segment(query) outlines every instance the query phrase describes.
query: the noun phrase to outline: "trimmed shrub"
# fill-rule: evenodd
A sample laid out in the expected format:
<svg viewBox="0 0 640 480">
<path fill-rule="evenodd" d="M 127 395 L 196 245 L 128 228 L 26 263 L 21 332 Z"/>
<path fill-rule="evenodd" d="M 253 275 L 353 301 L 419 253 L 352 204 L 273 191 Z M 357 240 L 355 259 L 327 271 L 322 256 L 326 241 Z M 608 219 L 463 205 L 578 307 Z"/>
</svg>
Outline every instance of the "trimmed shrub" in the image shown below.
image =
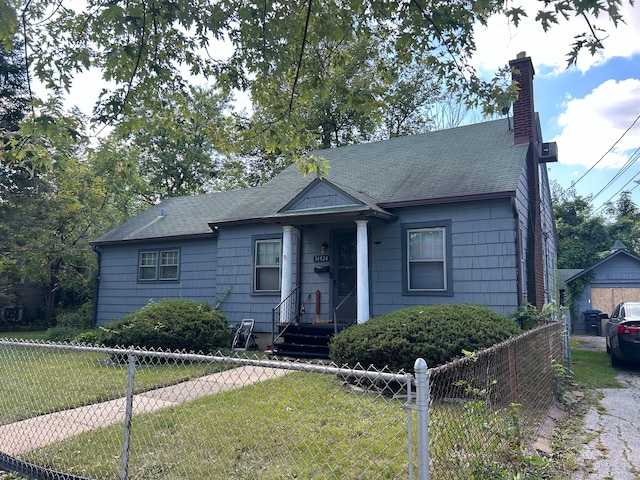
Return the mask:
<svg viewBox="0 0 640 480">
<path fill-rule="evenodd" d="M 337 364 L 354 366 L 358 363 L 365 367 L 372 365 L 379 369 L 388 366 L 392 371 L 402 370 L 412 372 L 415 360 L 420 357 L 425 359 L 429 367 L 436 367 L 462 355 L 463 350 L 474 351 L 494 345 L 520 332 L 514 321 L 486 307 L 463 304 L 441 304 L 439 305 L 411 307 L 373 318 L 363 324 L 356 325 L 344 330 L 333 337 L 330 343 L 330 357 Z"/>
<path fill-rule="evenodd" d="M 185 299 L 171 299 L 148 305 L 137 311 L 127 315 L 120 320 L 108 324 L 98 330 L 97 342 L 106 346 L 141 347 L 168 350 L 179 350 L 209 353 L 228 345 L 230 333 L 225 315 L 208 304 Z"/>
</svg>

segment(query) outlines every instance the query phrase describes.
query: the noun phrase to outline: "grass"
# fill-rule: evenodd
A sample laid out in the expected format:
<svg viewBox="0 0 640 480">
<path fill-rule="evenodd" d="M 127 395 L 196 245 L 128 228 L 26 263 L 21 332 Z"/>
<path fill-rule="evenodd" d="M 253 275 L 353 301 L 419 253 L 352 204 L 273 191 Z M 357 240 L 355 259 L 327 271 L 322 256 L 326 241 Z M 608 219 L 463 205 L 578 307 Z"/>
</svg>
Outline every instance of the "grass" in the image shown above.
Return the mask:
<svg viewBox="0 0 640 480">
<path fill-rule="evenodd" d="M 305 373 L 292 373 L 281 378 L 268 380 L 236 390 L 212 395 L 153 413 L 134 416 L 132 428 L 130 479 L 292 478 L 408 478 L 406 416 L 402 401 L 355 392 L 339 384 L 333 376 Z M 488 475 L 482 478 L 512 478 L 493 468 L 515 460 L 530 479 L 566 479 L 576 463 L 583 405 L 578 405 L 558 424 L 553 441 L 555 450 L 551 459 L 519 455 L 506 434 L 512 426 L 509 410 L 488 416 L 481 403 L 432 405 L 430 427 L 432 454 L 443 452 L 450 456 L 449 465 L 432 465 L 434 472 L 452 467 L 457 471 L 467 471 L 470 466 Z M 91 398 L 108 396 L 122 388 L 126 378 L 124 366 L 111 364 L 106 356 L 87 357 L 84 352 L 68 352 L 51 362 L 34 354 L 20 357 L 17 352 L 9 355 L 10 362 L 0 357 L 0 378 L 21 381 L 23 391 L 39 390 L 42 395 L 27 400 L 7 391 L 12 382 L 0 384 L 0 416 L 7 410 L 7 399 L 12 399 L 13 416 L 33 416 L 33 411 L 24 407 L 45 404 L 49 410 L 68 408 L 80 398 L 90 404 Z M 121 423 L 79 435 L 26 454 L 23 459 L 71 473 L 99 478 L 119 477 L 123 428 Z M 577 389 L 620 387 L 606 354 L 573 348 L 572 353 L 572 379 Z M 136 385 L 140 391 L 204 374 L 203 366 L 158 365 L 136 372 Z M 29 375 L 30 386 L 26 387 L 24 372 L 31 362 L 31 371 L 46 366 L 36 377 Z M 64 369 L 73 367 L 78 377 L 74 382 L 66 383 Z M 472 438 L 471 451 L 460 450 L 462 443 L 451 439 Z M 500 431 L 491 445 L 482 437 L 487 430 Z M 515 451 L 517 458 L 508 458 Z"/>
<path fill-rule="evenodd" d="M 0 338 L 20 340 L 47 340 L 47 330 L 41 330 L 37 331 L 0 331 Z"/>
<path fill-rule="evenodd" d="M 577 384 L 589 389 L 608 388 L 620 388 L 621 384 L 617 379 L 618 371 L 611 366 L 609 356 L 606 352 L 600 351 L 584 350 L 573 348 L 571 351 L 571 369 L 574 375 L 574 380 Z"/>
<path fill-rule="evenodd" d="M 591 439 L 583 437 L 584 415 L 590 407 L 601 408 L 598 396 L 593 390 L 603 388 L 621 388 L 622 386 L 617 379 L 618 371 L 611 366 L 609 357 L 606 352 L 583 349 L 577 344 L 573 344 L 571 350 L 571 372 L 568 396 L 572 398 L 565 406 L 566 415 L 558 421 L 551 440 L 554 452 L 552 458 L 557 470 L 566 472 L 566 476 L 561 478 L 569 478 L 569 473 L 578 469 L 578 459 L 583 446 Z M 588 468 L 588 461 L 584 459 L 582 468 Z"/>
<path fill-rule="evenodd" d="M 301 372 L 198 399 L 181 405 L 133 417 L 129 479 L 281 478 L 408 479 L 407 418 L 404 401 L 358 391 L 342 385 L 335 376 Z M 13 409 L 13 416 L 23 415 L 26 405 L 42 410 L 69 408 L 63 401 L 78 403 L 77 398 L 105 397 L 122 388 L 126 377 L 125 366 L 111 364 L 106 356 L 90 356 L 85 352 L 58 352 L 54 358 L 46 357 L 40 349 L 29 354 L 13 348 L 0 350 L 10 361 L 0 360 L 0 377 L 22 381 L 22 397 L 18 391 L 8 394 L 6 385 L 0 386 L 0 412 Z M 504 436 L 510 425 L 510 415 L 507 409 L 492 415 L 482 401 L 432 405 L 432 448 L 444 464 L 433 465 L 434 471 L 486 468 L 498 459 L 504 465 L 512 445 Z M 22 459 L 70 473 L 97 478 L 118 478 L 121 466 L 123 423 L 78 435 L 24 455 Z M 155 384 L 174 382 L 181 376 L 200 375 L 198 370 L 187 372 L 184 366 L 163 365 L 148 368 L 136 373 L 136 385 L 143 390 Z M 38 372 L 27 376 L 29 384 L 24 383 L 26 371 Z M 413 444 L 418 440 L 414 422 Z M 39 395 L 24 394 L 31 391 L 43 392 Z M 489 449 L 486 438 L 493 439 Z"/>
<path fill-rule="evenodd" d="M 126 394 L 127 364 L 113 363 L 109 355 L 86 352 L 40 349 L 29 347 L 3 347 L 0 352 L 0 424 L 9 423 L 39 415 L 122 397 Z M 135 377 L 136 392 L 144 391 L 212 373 L 222 367 L 216 364 L 162 364 L 137 367 Z"/>
<path fill-rule="evenodd" d="M 268 380 L 239 389 L 205 397 L 177 407 L 134 417 L 129 480 L 146 479 L 277 478 L 281 479 L 324 478 L 359 479 L 364 478 L 407 479 L 406 413 L 402 401 L 363 393 L 356 393 L 339 384 L 333 376 L 308 373 L 292 373 L 281 378 Z M 89 476 L 93 478 L 117 478 L 120 466 L 122 424 L 82 434 L 25 455 L 24 460 L 55 466 L 60 470 Z"/>
</svg>

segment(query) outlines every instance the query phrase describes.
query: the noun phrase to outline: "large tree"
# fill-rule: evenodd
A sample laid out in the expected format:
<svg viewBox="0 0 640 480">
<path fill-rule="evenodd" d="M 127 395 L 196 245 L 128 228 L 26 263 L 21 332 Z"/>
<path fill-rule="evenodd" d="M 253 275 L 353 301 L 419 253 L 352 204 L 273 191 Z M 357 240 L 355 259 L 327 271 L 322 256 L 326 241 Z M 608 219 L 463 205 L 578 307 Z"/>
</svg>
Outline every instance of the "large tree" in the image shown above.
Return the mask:
<svg viewBox="0 0 640 480">
<path fill-rule="evenodd" d="M 564 190 L 555 182 L 553 188 L 553 202 L 557 233 L 559 242 L 558 263 L 558 268 L 587 268 L 608 255 L 616 241 L 620 241 L 633 253 L 638 254 L 640 250 L 640 211 L 631 198 L 631 192 L 625 190 L 616 201 L 606 204 L 603 209 L 594 210 L 591 198 L 577 195 L 574 188 Z"/>
<path fill-rule="evenodd" d="M 130 103 L 156 99 L 171 90 L 178 91 L 184 88 L 184 74 L 209 76 L 222 90 L 241 89 L 259 92 L 261 78 L 281 78 L 287 94 L 285 100 L 272 107 L 274 118 L 286 121 L 296 104 L 301 85 L 306 76 L 308 53 L 336 42 L 348 31 L 357 39 L 387 37 L 392 48 L 388 55 L 406 61 L 419 59 L 445 88 L 462 92 L 471 104 L 483 103 L 489 109 L 499 107 L 493 99 L 506 93 L 496 82 L 481 80 L 468 62 L 475 49 L 474 28 L 496 14 L 505 15 L 517 26 L 525 11 L 510 1 L 458 0 L 410 0 L 402 2 L 386 0 L 294 0 L 283 2 L 223 0 L 212 2 L 205 0 L 88 0 L 81 10 L 76 11 L 72 0 L 0 0 L 0 35 L 5 47 L 9 48 L 11 36 L 17 31 L 23 32 L 34 73 L 51 88 L 68 88 L 77 72 L 97 67 L 109 85 L 95 110 L 96 120 L 111 121 L 126 113 Z M 569 48 L 569 61 L 573 62 L 581 49 L 596 51 L 603 46 L 597 28 L 586 19 L 603 15 L 616 24 L 621 21 L 621 1 L 586 2 L 579 0 L 553 0 L 541 2 L 536 18 L 546 30 L 560 17 L 585 19 L 585 33 L 577 37 Z M 301 138 L 294 119 L 289 137 L 280 136 L 279 148 L 291 151 L 307 145 L 307 138 Z M 219 52 L 223 41 L 232 46 L 231 53 L 224 55 Z M 354 87 L 351 102 L 359 102 L 358 89 Z M 510 98 L 516 92 L 512 87 L 507 93 Z"/>
<path fill-rule="evenodd" d="M 611 219 L 611 223 L 609 229 L 609 233 L 612 239 L 621 241 L 628 249 L 636 254 L 640 252 L 640 210 L 637 205 L 632 201 L 631 191 L 623 191 L 615 202 L 608 203 L 605 207 L 605 211 Z"/>
<path fill-rule="evenodd" d="M 27 176 L 22 176 L 24 183 L 4 191 L 0 205 L 0 250 L 5 261 L 0 262 L 0 275 L 13 274 L 12 280 L 25 279 L 32 284 L 41 286 L 45 293 L 46 309 L 43 321 L 48 325 L 53 325 L 55 309 L 89 300 L 93 293 L 93 282 L 96 272 L 95 254 L 91 250 L 88 242 L 113 225 L 109 220 L 111 211 L 107 203 L 109 199 L 105 178 L 100 177 L 87 159 L 88 143 L 83 133 L 86 119 L 78 114 L 71 114 L 63 110 L 59 101 L 53 99 L 37 106 L 38 115 L 21 123 L 20 134 L 26 138 L 30 138 L 29 161 L 36 165 L 45 156 L 52 167 L 41 171 L 36 169 Z"/>
<path fill-rule="evenodd" d="M 231 112 L 230 97 L 216 90 L 190 86 L 183 94 L 168 94 L 158 99 L 158 106 L 151 110 L 142 106 L 134 106 L 103 143 L 96 154 L 95 161 L 99 162 L 104 173 L 110 175 L 123 170 L 119 163 L 124 163 L 128 178 L 121 176 L 117 183 L 145 203 L 152 204 L 163 198 L 203 193 L 217 189 L 219 180 L 227 176 L 225 160 L 236 148 L 233 135 L 234 116 Z"/>
<path fill-rule="evenodd" d="M 427 65 L 408 56 L 397 56 L 386 28 L 371 29 L 369 36 L 357 36 L 357 17 L 349 28 L 335 33 L 331 38 L 317 36 L 324 33 L 335 16 L 329 11 L 315 19 L 306 35 L 310 47 L 301 52 L 297 50 L 294 43 L 281 47 L 291 50 L 290 57 L 299 59 L 288 67 L 272 68 L 257 73 L 252 98 L 255 112 L 243 137 L 249 146 L 252 140 L 266 154 L 286 157 L 288 146 L 293 146 L 294 152 L 328 148 L 395 136 L 424 132 L 431 127 L 429 109 L 441 98 L 441 88 L 430 73 Z M 304 171 L 313 170 L 319 165 L 313 162 L 301 165 Z M 296 89 L 292 92 L 290 79 L 296 79 Z M 298 140 L 295 144 L 290 143 L 291 138 Z"/>
</svg>

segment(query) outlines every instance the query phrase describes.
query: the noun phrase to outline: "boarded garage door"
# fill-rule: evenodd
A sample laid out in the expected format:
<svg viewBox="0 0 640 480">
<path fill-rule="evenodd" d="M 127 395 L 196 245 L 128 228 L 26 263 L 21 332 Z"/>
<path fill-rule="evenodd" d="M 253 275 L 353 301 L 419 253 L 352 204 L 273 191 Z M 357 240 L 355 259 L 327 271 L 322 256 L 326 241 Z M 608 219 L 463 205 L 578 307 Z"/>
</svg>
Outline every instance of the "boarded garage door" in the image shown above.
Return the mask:
<svg viewBox="0 0 640 480">
<path fill-rule="evenodd" d="M 640 301 L 640 288 L 591 288 L 591 307 L 594 309 L 600 310 L 610 315 L 617 304 L 623 301 Z"/>
</svg>

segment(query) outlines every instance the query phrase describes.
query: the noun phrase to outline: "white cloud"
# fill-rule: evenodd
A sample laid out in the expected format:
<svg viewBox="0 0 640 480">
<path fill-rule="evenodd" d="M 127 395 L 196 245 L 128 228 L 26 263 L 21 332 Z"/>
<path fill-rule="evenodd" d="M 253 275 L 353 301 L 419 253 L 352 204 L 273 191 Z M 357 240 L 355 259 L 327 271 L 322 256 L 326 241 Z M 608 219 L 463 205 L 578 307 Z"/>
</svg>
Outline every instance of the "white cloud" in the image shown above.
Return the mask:
<svg viewBox="0 0 640 480">
<path fill-rule="evenodd" d="M 628 159 L 630 154 L 640 146 L 640 120 L 636 120 L 640 114 L 640 79 L 629 79 L 621 81 L 608 80 L 598 86 L 583 98 L 568 99 L 563 112 L 558 118 L 558 124 L 563 131 L 552 140 L 562 145 L 562 155 L 559 155 L 559 161 L 563 164 L 590 167 L 597 163 L 597 168 L 620 168 Z M 623 137 L 624 131 L 633 126 Z M 611 152 L 607 153 L 612 148 Z"/>
<path fill-rule="evenodd" d="M 515 57 L 518 52 L 525 51 L 530 56 L 536 67 L 542 66 L 549 67 L 556 73 L 560 73 L 567 68 L 567 56 L 576 35 L 587 31 L 589 25 L 580 17 L 575 17 L 568 20 L 560 19 L 558 24 L 554 24 L 549 31 L 545 32 L 539 22 L 535 22 L 536 11 L 540 9 L 541 1 L 523 0 L 523 5 L 529 17 L 523 19 L 517 28 L 509 24 L 504 16 L 495 16 L 490 19 L 487 28 L 479 26 L 476 30 L 476 41 L 477 53 L 474 57 L 473 64 L 480 71 L 493 72 Z M 616 56 L 629 57 L 640 52 L 640 10 L 624 3 L 622 11 L 626 24 L 620 24 L 616 29 L 608 19 L 597 19 L 593 22 L 595 26 L 605 29 L 606 33 L 600 33 L 600 37 L 606 37 L 604 41 L 605 49 L 592 56 L 587 50 L 580 53 L 576 67 L 583 72 L 594 66 L 599 65 Z"/>
</svg>

